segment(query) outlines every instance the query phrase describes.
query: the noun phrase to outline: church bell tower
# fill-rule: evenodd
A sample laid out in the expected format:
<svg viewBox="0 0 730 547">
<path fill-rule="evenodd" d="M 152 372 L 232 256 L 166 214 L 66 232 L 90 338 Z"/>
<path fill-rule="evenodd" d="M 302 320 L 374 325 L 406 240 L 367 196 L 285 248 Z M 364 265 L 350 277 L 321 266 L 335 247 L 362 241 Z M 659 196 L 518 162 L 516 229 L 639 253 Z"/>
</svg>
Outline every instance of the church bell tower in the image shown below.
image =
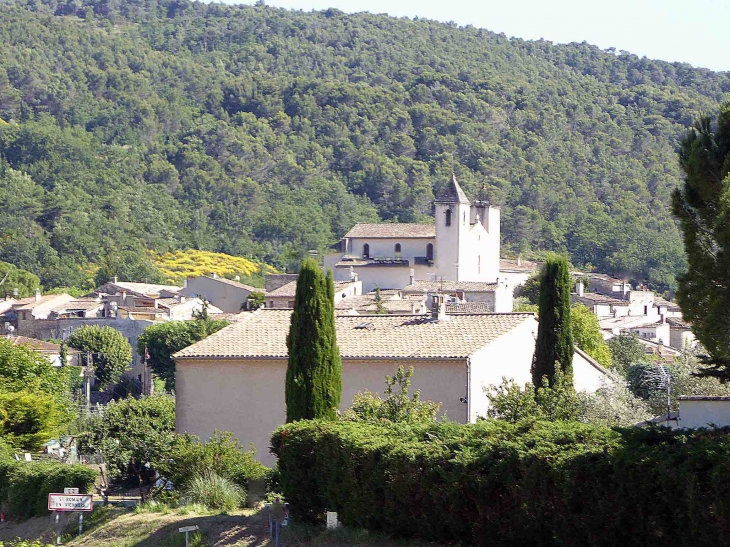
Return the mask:
<svg viewBox="0 0 730 547">
<path fill-rule="evenodd" d="M 471 204 L 453 174 L 452 178 L 444 194 L 435 200 L 436 250 L 434 259 L 438 278 L 442 278 L 446 280 L 461 281 L 463 277 L 459 270 L 459 258 L 466 249 L 468 242 L 467 236 L 471 220 Z"/>
</svg>

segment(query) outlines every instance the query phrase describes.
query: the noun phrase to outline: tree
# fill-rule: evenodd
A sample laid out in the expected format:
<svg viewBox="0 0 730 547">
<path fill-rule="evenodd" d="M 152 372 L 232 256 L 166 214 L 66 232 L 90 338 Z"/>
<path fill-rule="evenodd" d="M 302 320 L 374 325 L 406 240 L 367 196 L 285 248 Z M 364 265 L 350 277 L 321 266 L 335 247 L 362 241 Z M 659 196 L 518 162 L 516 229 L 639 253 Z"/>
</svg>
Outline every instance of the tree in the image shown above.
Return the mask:
<svg viewBox="0 0 730 547">
<path fill-rule="evenodd" d="M 612 364 L 612 357 L 610 349 L 603 337 L 597 317 L 589 308 L 580 303 L 571 308 L 571 331 L 575 345 L 584 351 L 604 367 L 610 367 Z"/>
<path fill-rule="evenodd" d="M 19 297 L 24 298 L 33 295 L 36 289 L 41 287 L 40 279 L 32 273 L 18 268 L 5 262 L 0 262 L 0 294 L 11 296 L 14 295 L 14 290 L 17 289 Z"/>
<path fill-rule="evenodd" d="M 342 391 L 341 360 L 336 340 L 334 313 L 334 283 L 330 272 L 325 276 L 314 260 L 304 259 L 298 278 L 290 329 L 287 339 L 288 357 L 285 394 L 287 410 L 287 422 L 314 418 L 336 419 Z"/>
<path fill-rule="evenodd" d="M 685 175 L 683 187 L 675 189 L 672 198 L 673 211 L 681 226 L 688 265 L 687 271 L 678 277 L 679 285 L 677 299 L 685 318 L 692 323 L 694 333 L 710 355 L 700 373 L 730 381 L 730 313 L 727 308 L 730 301 L 730 101 L 721 108 L 715 125 L 709 116 L 702 116 L 682 140 L 679 153 L 680 165 Z"/>
<path fill-rule="evenodd" d="M 137 353 L 144 358 L 154 374 L 165 382 L 165 389 L 172 392 L 175 387 L 175 363 L 172 357 L 175 353 L 203 339 L 231 323 L 224 320 L 214 320 L 209 318 L 190 321 L 171 321 L 154 325 L 147 327 L 139 337 L 137 343 Z"/>
<path fill-rule="evenodd" d="M 242 305 L 242 307 L 250 310 L 254 310 L 262 307 L 265 305 L 266 297 L 265 293 L 260 291 L 254 291 L 249 294 L 247 301 Z"/>
<path fill-rule="evenodd" d="M 20 390 L 12 392 L 0 392 L 0 435 L 13 446 L 21 450 L 37 451 L 41 449 L 44 443 L 59 433 L 61 425 L 69 418 L 68 408 L 63 406 L 53 395 L 37 391 Z"/>
<path fill-rule="evenodd" d="M 491 385 L 483 389 L 489 401 L 487 416 L 491 418 L 517 422 L 527 419 L 534 419 L 554 421 L 577 421 L 580 416 L 580 402 L 571 383 L 565 378 L 561 370 L 556 370 L 552 386 L 549 385 L 549 380 L 547 376 L 543 376 L 541 385 L 536 389 L 533 384 L 527 382 L 523 391 L 513 380 L 504 378 L 499 386 Z"/>
<path fill-rule="evenodd" d="M 68 339 L 68 346 L 83 352 L 89 352 L 92 356 L 92 365 L 95 371 L 95 375 L 102 388 L 118 382 L 121 376 L 128 368 L 132 360 L 132 348 L 128 341 L 121 333 L 109 326 L 90 325 L 81 327 L 72 332 Z"/>
<path fill-rule="evenodd" d="M 570 298 L 571 282 L 567 259 L 559 256 L 552 256 L 547 259 L 541 276 L 540 293 L 539 326 L 532 368 L 533 385 L 538 386 L 542 385 L 542 378 L 547 376 L 549 385 L 553 387 L 556 371 L 561 370 L 566 380 L 572 384 L 572 360 L 574 351 L 571 327 L 571 315 Z"/>
<path fill-rule="evenodd" d="M 645 350 L 645 346 L 639 341 L 638 335 L 633 333 L 629 334 L 620 334 L 609 339 L 607 343 L 612 355 L 612 360 L 614 368 L 625 376 L 630 366 L 642 362 L 646 362 L 648 358 Z"/>
<path fill-rule="evenodd" d="M 401 365 L 393 376 L 386 376 L 385 399 L 369 391 L 355 394 L 352 406 L 344 413 L 343 419 L 350 421 L 381 422 L 381 421 L 412 424 L 431 423 L 436 420 L 441 404 L 430 401 L 421 401 L 420 396 L 420 391 L 416 390 L 411 397 L 409 393 L 414 368 L 410 367 L 406 371 Z M 393 387 L 399 388 L 396 392 Z"/>
<path fill-rule="evenodd" d="M 155 470 L 161 467 L 169 458 L 175 445 L 175 399 L 165 393 L 138 399 L 130 398 L 110 403 L 102 416 L 92 422 L 90 430 L 82 434 L 79 438 L 80 449 L 89 453 L 102 453 L 108 466 L 111 478 L 122 478 L 131 475 L 137 482 L 142 499 L 144 500 L 154 477 Z"/>
<path fill-rule="evenodd" d="M 380 288 L 376 287 L 374 300 L 376 307 L 375 314 L 385 314 L 388 312 L 384 306 Z"/>
<path fill-rule="evenodd" d="M 55 367 L 51 365 L 50 361 L 40 354 L 25 347 L 16 345 L 9 340 L 0 337 L 0 391 L 6 391 L 10 392 L 24 390 L 37 391 L 53 395 L 60 401 L 69 401 L 72 390 L 78 382 L 78 371 L 70 367 Z"/>
</svg>

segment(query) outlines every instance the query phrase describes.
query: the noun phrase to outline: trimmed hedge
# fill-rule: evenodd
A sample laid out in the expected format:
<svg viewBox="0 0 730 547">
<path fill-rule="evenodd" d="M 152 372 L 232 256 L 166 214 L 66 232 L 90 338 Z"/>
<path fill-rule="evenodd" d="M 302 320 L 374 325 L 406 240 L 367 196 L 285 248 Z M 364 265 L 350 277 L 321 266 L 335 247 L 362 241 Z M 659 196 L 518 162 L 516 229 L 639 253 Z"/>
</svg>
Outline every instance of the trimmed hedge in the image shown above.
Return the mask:
<svg viewBox="0 0 730 547">
<path fill-rule="evenodd" d="M 272 437 L 272 450 L 279 458 L 280 484 L 295 519 L 314 521 L 326 510 L 337 511 L 343 524 L 401 535 L 457 541 L 476 546 L 517 545 L 724 545 L 730 536 L 730 437 L 727 431 L 676 431 L 636 428 L 621 430 L 576 423 L 509 423 L 493 420 L 470 425 L 440 423 L 427 426 L 386 426 L 341 422 L 303 421 L 280 426 Z"/>
<path fill-rule="evenodd" d="M 77 487 L 81 493 L 88 493 L 92 488 L 97 475 L 96 471 L 81 465 L 71 465 L 54 462 L 32 462 L 0 461 L 0 502 L 8 508 L 9 516 L 15 519 L 23 520 L 36 516 L 48 516 L 47 502 L 49 493 L 62 493 L 65 487 Z"/>
</svg>

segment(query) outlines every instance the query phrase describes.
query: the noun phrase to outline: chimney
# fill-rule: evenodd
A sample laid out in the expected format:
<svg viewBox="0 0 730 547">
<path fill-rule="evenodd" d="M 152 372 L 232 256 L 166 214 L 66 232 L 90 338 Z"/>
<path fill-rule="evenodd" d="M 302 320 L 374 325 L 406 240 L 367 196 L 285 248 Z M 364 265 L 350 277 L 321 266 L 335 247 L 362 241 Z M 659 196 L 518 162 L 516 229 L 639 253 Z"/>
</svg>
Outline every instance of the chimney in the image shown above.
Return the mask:
<svg viewBox="0 0 730 547">
<path fill-rule="evenodd" d="M 414 284 L 415 277 L 415 273 L 414 269 L 410 269 L 410 283 L 409 283 L 412 287 Z"/>
<path fill-rule="evenodd" d="M 212 272 L 212 278 L 214 279 L 218 279 L 218 274 L 214 272 L 213 274 Z"/>
<path fill-rule="evenodd" d="M 17 299 L 19 294 L 18 288 L 16 287 L 17 288 L 13 288 L 12 294 L 14 299 Z"/>
<path fill-rule="evenodd" d="M 438 295 L 433 295 L 432 306 L 432 319 L 439 321 L 444 321 L 448 319 L 446 312 L 446 308 L 445 297 L 440 294 Z"/>
<path fill-rule="evenodd" d="M 41 300 L 41 293 L 40 289 L 35 289 L 35 302 L 40 302 Z"/>
<path fill-rule="evenodd" d="M 522 265 L 521 254 L 518 254 L 517 257 L 517 266 L 521 266 Z"/>
<path fill-rule="evenodd" d="M 179 298 L 179 302 L 182 304 L 186 302 L 186 297 L 181 295 Z"/>
<path fill-rule="evenodd" d="M 122 305 L 126 305 L 127 293 L 126 291 L 122 291 Z"/>
<path fill-rule="evenodd" d="M 575 289 L 576 294 L 580 297 L 584 297 L 584 287 L 583 282 L 579 280 L 576 284 Z"/>
<path fill-rule="evenodd" d="M 114 276 L 112 280 L 113 283 L 116 284 L 118 283 L 118 277 L 116 276 Z"/>
<path fill-rule="evenodd" d="M 416 302 L 412 302 L 411 305 L 411 314 L 414 315 L 415 315 L 416 311 Z"/>
</svg>

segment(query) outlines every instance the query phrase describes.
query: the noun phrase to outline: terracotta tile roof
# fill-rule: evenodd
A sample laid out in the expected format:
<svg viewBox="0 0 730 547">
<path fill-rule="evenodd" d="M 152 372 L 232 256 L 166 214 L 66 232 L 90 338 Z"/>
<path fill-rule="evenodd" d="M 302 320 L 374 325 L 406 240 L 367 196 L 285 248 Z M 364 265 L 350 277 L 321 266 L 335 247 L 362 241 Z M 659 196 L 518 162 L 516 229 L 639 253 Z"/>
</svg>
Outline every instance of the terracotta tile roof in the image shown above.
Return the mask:
<svg viewBox="0 0 730 547">
<path fill-rule="evenodd" d="M 110 282 L 106 284 L 117 288 L 119 292 L 125 291 L 145 296 L 156 295 L 163 291 L 176 292 L 182 288 L 178 286 L 168 285 L 154 284 L 131 282 L 120 282 Z"/>
<path fill-rule="evenodd" d="M 5 338 L 6 340 L 10 340 L 13 344 L 23 346 L 29 349 L 43 353 L 56 353 L 60 352 L 60 345 L 46 341 L 22 336 L 14 336 Z M 72 348 L 67 348 L 68 354 L 76 354 L 80 352 Z"/>
<path fill-rule="evenodd" d="M 354 226 L 345 234 L 344 238 L 435 238 L 435 224 L 397 223 L 359 223 Z"/>
<path fill-rule="evenodd" d="M 671 326 L 669 327 L 682 328 L 691 329 L 691 323 L 686 322 L 683 318 L 675 317 L 666 318 L 666 322 Z"/>
<path fill-rule="evenodd" d="M 82 300 L 73 300 L 62 305 L 54 309 L 54 311 L 81 310 L 91 310 L 99 308 L 104 306 L 104 302 L 99 302 L 93 299 L 86 299 Z"/>
<path fill-rule="evenodd" d="M 338 344 L 343 358 L 364 359 L 374 359 L 465 358 L 494 340 L 528 321 L 535 321 L 534 314 L 526 313 L 459 315 L 438 322 L 426 316 L 399 315 L 341 316 L 336 317 L 337 335 Z M 232 359 L 287 358 L 286 338 L 289 330 L 291 310 L 258 310 L 242 320 L 175 354 L 176 359 Z"/>
<path fill-rule="evenodd" d="M 413 285 L 409 285 L 403 288 L 403 293 L 428 292 L 455 292 L 459 291 L 474 292 L 491 292 L 495 291 L 497 287 L 497 283 L 479 282 L 471 282 L 463 281 L 459 282 L 451 281 L 437 281 L 415 280 Z"/>
<path fill-rule="evenodd" d="M 60 294 L 50 294 L 41 296 L 40 300 L 36 301 L 35 297 L 31 297 L 22 299 L 18 301 L 14 307 L 17 310 L 32 310 L 37 306 L 41 304 L 46 303 L 53 300 L 61 297 L 68 296 L 64 293 Z M 19 306 L 17 304 L 23 304 Z"/>
<path fill-rule="evenodd" d="M 581 296 L 575 293 L 570 295 L 572 300 L 579 301 L 587 301 L 594 304 L 606 304 L 628 306 L 629 304 L 628 300 L 623 300 L 608 296 L 597 293 L 586 292 Z"/>
<path fill-rule="evenodd" d="M 446 311 L 448 315 L 465 314 L 470 314 L 487 313 L 491 311 L 488 304 L 484 302 L 464 302 L 460 303 L 446 303 Z"/>
<path fill-rule="evenodd" d="M 297 280 L 288 283 L 270 292 L 266 293 L 267 299 L 268 297 L 279 298 L 293 298 L 296 293 Z M 348 281 L 344 282 L 335 282 L 335 292 L 342 290 L 353 284 L 353 282 Z"/>
<path fill-rule="evenodd" d="M 168 312 L 167 308 L 144 307 L 120 306 L 119 305 L 119 309 L 126 311 L 130 313 L 137 313 L 148 314 L 152 313 L 159 314 L 167 314 Z"/>
<path fill-rule="evenodd" d="M 542 263 L 534 262 L 525 260 L 521 260 L 518 265 L 518 260 L 512 259 L 500 259 L 500 270 L 516 270 L 530 272 L 539 269 Z"/>
</svg>

